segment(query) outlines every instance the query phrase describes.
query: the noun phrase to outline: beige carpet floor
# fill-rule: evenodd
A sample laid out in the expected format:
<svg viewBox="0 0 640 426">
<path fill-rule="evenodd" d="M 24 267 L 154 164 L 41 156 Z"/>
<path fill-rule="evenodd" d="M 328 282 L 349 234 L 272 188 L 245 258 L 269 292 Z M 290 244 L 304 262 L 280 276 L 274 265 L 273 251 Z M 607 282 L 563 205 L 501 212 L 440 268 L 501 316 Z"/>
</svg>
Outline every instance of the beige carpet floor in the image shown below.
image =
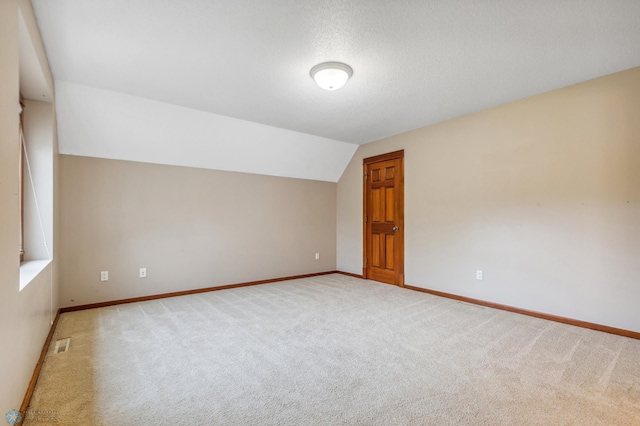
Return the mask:
<svg viewBox="0 0 640 426">
<path fill-rule="evenodd" d="M 68 425 L 565 425 L 640 425 L 640 341 L 459 302 L 339 274 L 62 314 L 53 340 L 71 337 L 70 351 L 56 355 L 51 345 L 29 408 L 28 425 L 59 424 Z"/>
</svg>

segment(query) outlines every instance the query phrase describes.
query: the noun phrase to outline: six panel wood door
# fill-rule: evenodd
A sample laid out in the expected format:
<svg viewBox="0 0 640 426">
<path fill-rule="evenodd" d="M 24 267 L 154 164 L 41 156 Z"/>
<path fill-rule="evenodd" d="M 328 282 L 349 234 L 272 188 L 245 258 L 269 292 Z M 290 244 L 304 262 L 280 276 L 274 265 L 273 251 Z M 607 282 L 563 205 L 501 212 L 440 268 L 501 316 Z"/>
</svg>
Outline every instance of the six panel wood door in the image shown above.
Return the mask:
<svg viewBox="0 0 640 426">
<path fill-rule="evenodd" d="M 365 215 L 364 228 L 365 236 L 364 263 L 363 274 L 365 278 L 377 281 L 404 286 L 404 272 L 403 185 L 403 150 L 380 156 L 364 159 L 365 178 L 364 207 Z"/>
</svg>

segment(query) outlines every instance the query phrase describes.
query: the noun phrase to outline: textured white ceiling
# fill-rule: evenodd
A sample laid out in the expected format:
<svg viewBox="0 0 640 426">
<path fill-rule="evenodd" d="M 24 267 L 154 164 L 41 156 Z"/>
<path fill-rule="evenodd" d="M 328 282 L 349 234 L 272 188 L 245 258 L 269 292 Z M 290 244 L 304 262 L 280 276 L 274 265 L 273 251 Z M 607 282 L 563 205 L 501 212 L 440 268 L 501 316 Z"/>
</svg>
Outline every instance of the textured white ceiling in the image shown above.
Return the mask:
<svg viewBox="0 0 640 426">
<path fill-rule="evenodd" d="M 55 80 L 104 89 L 344 142 L 360 144 L 625 69 L 640 65 L 640 1 L 636 0 L 399 0 L 395 1 L 209 0 L 33 0 Z M 354 75 L 344 88 L 332 93 L 318 88 L 308 74 L 311 67 L 323 61 L 342 61 L 353 67 Z"/>
</svg>

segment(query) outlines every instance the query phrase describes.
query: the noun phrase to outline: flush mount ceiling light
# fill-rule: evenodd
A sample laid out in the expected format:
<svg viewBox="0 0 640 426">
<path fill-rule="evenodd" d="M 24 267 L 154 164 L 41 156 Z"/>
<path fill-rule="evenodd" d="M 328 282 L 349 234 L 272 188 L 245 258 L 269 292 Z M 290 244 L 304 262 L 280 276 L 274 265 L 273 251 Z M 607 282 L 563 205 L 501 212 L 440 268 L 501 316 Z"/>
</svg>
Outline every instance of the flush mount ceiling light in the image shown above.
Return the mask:
<svg viewBox="0 0 640 426">
<path fill-rule="evenodd" d="M 320 87 L 326 90 L 336 90 L 342 87 L 353 74 L 353 70 L 346 64 L 338 62 L 324 62 L 313 67 L 310 72 L 311 77 L 313 78 Z"/>
</svg>

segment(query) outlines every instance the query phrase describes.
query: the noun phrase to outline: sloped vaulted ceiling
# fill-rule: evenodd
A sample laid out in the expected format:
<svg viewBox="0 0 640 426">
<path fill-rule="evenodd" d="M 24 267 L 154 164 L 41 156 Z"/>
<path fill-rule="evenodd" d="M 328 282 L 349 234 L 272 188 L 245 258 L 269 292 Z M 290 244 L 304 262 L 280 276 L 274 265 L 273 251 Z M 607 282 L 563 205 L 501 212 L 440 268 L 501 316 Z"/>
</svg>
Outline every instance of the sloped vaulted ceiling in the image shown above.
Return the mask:
<svg viewBox="0 0 640 426">
<path fill-rule="evenodd" d="M 63 153 L 336 181 L 359 144 L 640 65 L 640 2 L 636 0 L 506 0 L 416 1 L 184 0 L 32 0 L 56 83 L 60 149 Z M 328 92 L 317 87 L 309 75 L 310 68 L 323 61 L 342 61 L 354 68 L 353 78 L 340 91 Z"/>
</svg>

